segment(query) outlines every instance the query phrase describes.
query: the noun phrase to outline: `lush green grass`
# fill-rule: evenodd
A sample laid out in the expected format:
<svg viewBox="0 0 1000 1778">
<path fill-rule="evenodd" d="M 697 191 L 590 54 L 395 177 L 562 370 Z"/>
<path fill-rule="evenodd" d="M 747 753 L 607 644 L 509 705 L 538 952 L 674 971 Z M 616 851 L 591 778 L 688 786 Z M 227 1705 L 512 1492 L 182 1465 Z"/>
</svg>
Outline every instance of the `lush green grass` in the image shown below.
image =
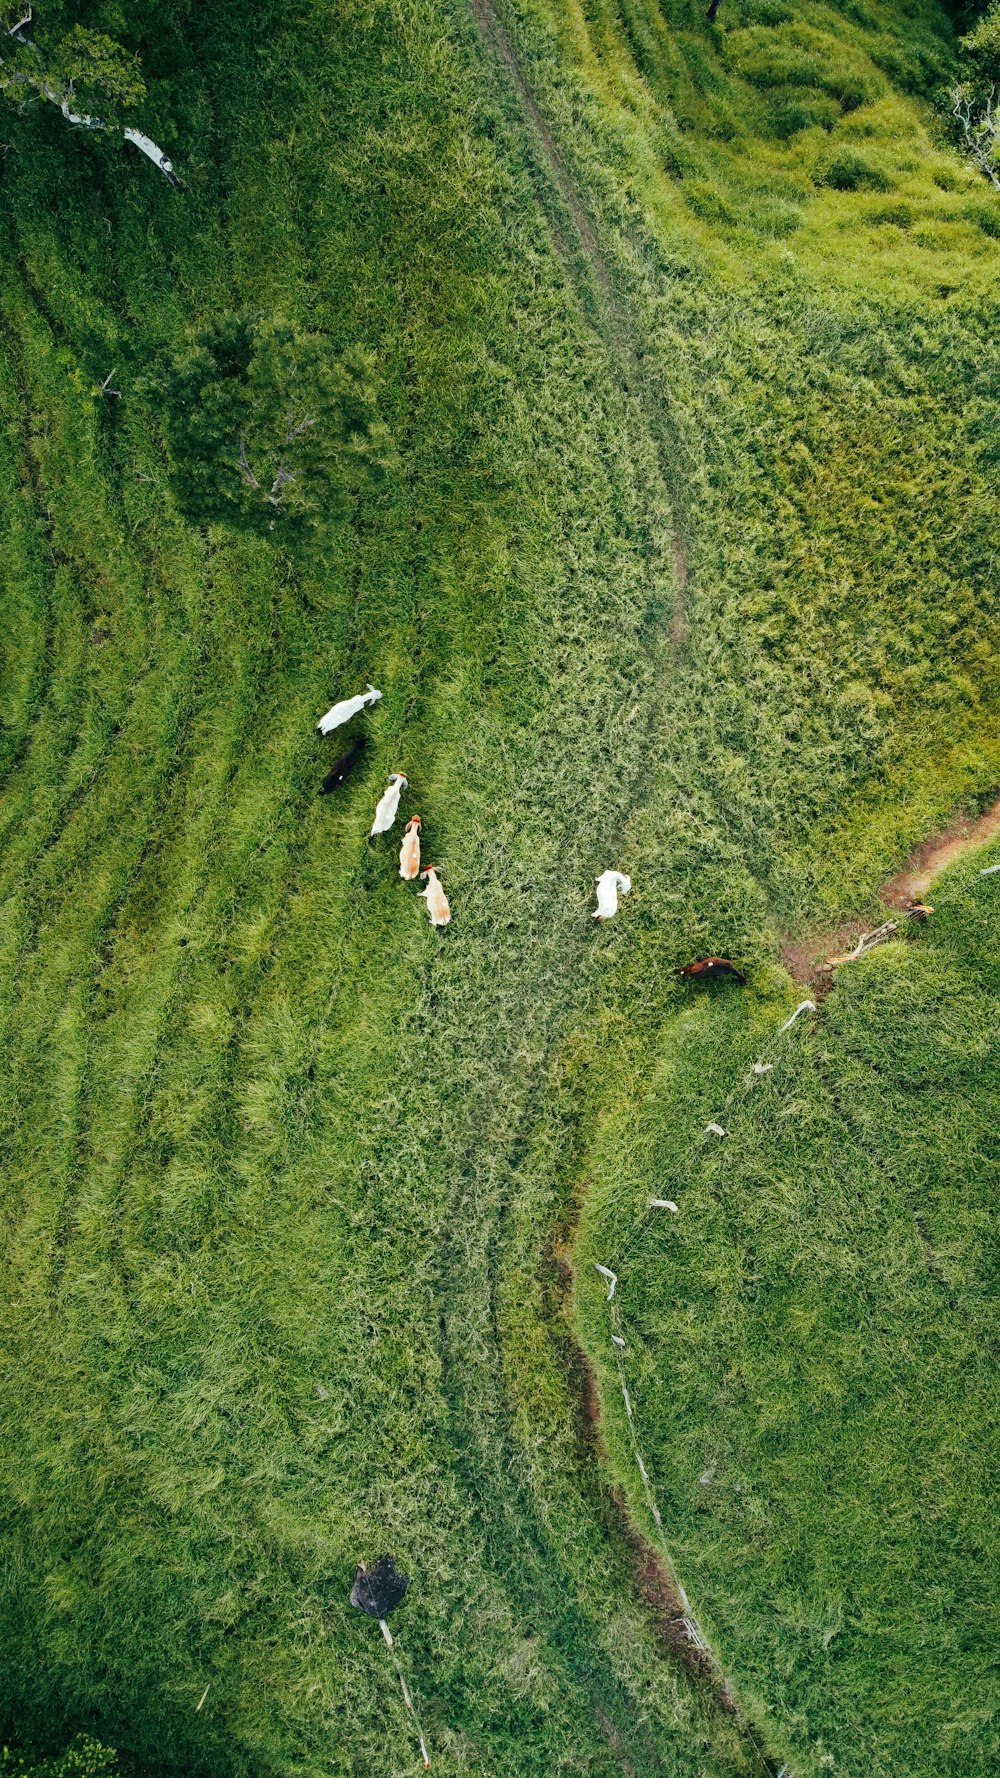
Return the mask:
<svg viewBox="0 0 1000 1778">
<path fill-rule="evenodd" d="M 622 1236 L 677 1121 L 659 1085 L 682 1039 L 672 967 L 700 948 L 736 949 L 755 964 L 754 997 L 704 1020 L 713 1091 L 733 1085 L 727 1021 L 773 1024 L 788 989 L 774 966 L 776 926 L 860 904 L 911 837 L 998 778 L 991 541 L 996 522 L 994 313 L 982 292 L 998 248 L 961 204 L 984 206 L 897 69 L 871 74 L 872 28 L 803 4 L 786 30 L 832 32 L 813 86 L 824 95 L 838 69 L 874 89 L 815 138 L 774 134 L 769 85 L 746 71 L 780 27 L 745 18 L 732 46 L 690 10 L 636 51 L 641 20 L 565 5 L 504 18 L 605 250 L 619 309 L 609 314 L 511 82 L 458 4 L 403 1 L 301 11 L 140 9 L 129 26 L 146 47 L 150 120 L 190 183 L 180 201 L 147 168 L 45 116 L 5 127 L 0 500 L 4 633 L 2 825 L 5 1243 L 0 1731 L 49 1748 L 85 1726 L 155 1770 L 411 1772 L 416 1749 L 379 1636 L 345 1606 L 355 1560 L 394 1548 L 415 1583 L 396 1624 L 439 1771 L 488 1774 L 735 1773 L 754 1769 L 740 1731 L 670 1662 L 636 1597 L 597 1466 L 579 1442 L 549 1250 L 582 1185 L 620 1170 L 614 1132 L 653 1119 L 623 1197 L 595 1196 L 602 1241 Z M 237 305 L 278 313 L 376 351 L 400 468 L 308 549 L 187 527 L 176 512 L 150 376 L 186 323 Z M 853 1750 L 890 1731 L 899 1698 L 877 1657 L 851 1691 L 812 1693 L 757 1591 L 789 1549 L 774 1532 L 753 1575 L 717 1561 L 718 1528 L 683 1538 L 685 1579 L 768 1742 Z M 457 917 L 437 935 L 366 828 L 386 770 L 404 767 Z M 311 727 L 330 697 L 371 677 L 383 688 L 366 765 L 333 802 L 314 796 L 326 760 Z M 771 165 L 801 183 L 794 234 L 705 212 Z M 865 149 L 891 166 L 891 195 L 802 181 L 891 102 L 893 120 Z M 660 1476 L 674 1477 L 706 1411 L 692 1381 L 682 1402 L 648 1415 Z M 901 53 L 951 53 L 943 15 L 878 7 Z M 917 1675 L 961 1719 L 983 1696 L 978 1677 L 925 1652 Z M 604 932 L 589 919 L 592 878 L 611 861 L 634 871 L 626 917 Z M 925 1438 L 944 1399 L 933 1366 L 958 1362 L 935 1322 L 914 1380 Z M 891 1744 L 911 1770 L 941 1771 L 913 1721 Z M 758 1352 L 764 1323 L 743 1298 L 732 1341 Z M 687 555 L 683 642 L 676 644 L 675 526 Z M 817 1387 L 768 1374 L 760 1388 L 801 1405 Z M 111 411 L 88 393 L 114 363 L 124 399 Z M 919 223 L 857 221 L 906 198 Z M 649 1293 L 651 1364 L 668 1320 Z M 726 137 L 709 116 L 725 100 L 740 128 Z M 679 129 L 690 169 L 667 156 Z M 816 1134 L 816 1190 L 829 1162 Z M 887 1277 L 879 1313 L 900 1309 Z"/>
<path fill-rule="evenodd" d="M 587 1250 L 618 1267 L 629 1387 L 673 1556 L 741 1692 L 779 1724 L 795 1770 L 980 1773 L 996 1764 L 998 1699 L 990 1628 L 998 1581 L 989 1494 L 998 1455 L 994 1397 L 998 1052 L 995 1015 L 1000 914 L 994 883 L 969 863 L 936 888 L 929 926 L 845 969 L 815 1022 L 775 1038 L 777 1018 L 749 1011 L 738 990 L 701 998 L 671 1023 L 646 1095 L 607 1123 L 592 1159 L 598 1180 L 588 1202 Z M 637 1513 L 646 1517 L 607 1367 L 613 1460 L 631 1473 Z M 596 1352 L 610 1355 L 604 1313 L 590 1284 L 581 1293 Z M 643 1214 L 649 1187 L 679 1202 L 679 1216 Z M 764 1050 L 774 1072 L 752 1078 L 747 1064 Z M 698 1137 L 708 1118 L 721 1119 L 728 1138 Z"/>
</svg>

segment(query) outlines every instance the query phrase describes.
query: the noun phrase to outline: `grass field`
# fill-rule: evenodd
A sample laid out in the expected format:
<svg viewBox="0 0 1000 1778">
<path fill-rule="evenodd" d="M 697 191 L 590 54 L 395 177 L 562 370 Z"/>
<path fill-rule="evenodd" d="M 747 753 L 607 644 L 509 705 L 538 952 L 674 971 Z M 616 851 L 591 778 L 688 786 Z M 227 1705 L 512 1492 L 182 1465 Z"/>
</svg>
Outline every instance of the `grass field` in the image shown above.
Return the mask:
<svg viewBox="0 0 1000 1778">
<path fill-rule="evenodd" d="M 619 1271 L 625 1372 L 647 1467 L 656 1478 L 670 1553 L 741 1696 L 783 1725 L 793 1770 L 981 1773 L 997 1761 L 997 1698 L 989 1622 L 997 1585 L 989 1479 L 998 1455 L 992 1376 L 997 1339 L 992 1211 L 997 1166 L 995 997 L 999 915 L 994 887 L 970 862 L 937 887 L 932 925 L 844 969 L 817 1020 L 776 1038 L 776 1020 L 747 1016 L 739 990 L 696 1003 L 669 1023 L 646 1094 L 608 1120 L 592 1156 L 585 1249 Z M 603 1307 L 586 1281 L 580 1296 L 612 1411 L 611 1458 L 629 1476 L 637 1515 L 649 1522 L 627 1440 Z M 650 1189 L 679 1203 L 678 1214 L 644 1213 Z M 773 1071 L 753 1077 L 748 1065 L 765 1052 Z M 709 1118 L 728 1130 L 725 1140 L 700 1134 Z"/>
<path fill-rule="evenodd" d="M 928 103 L 955 53 L 941 9 L 724 3 L 716 30 L 691 6 L 341 2 L 335 8 L 135 7 L 127 29 L 145 55 L 148 122 L 186 176 L 184 196 L 54 115 L 8 120 L 0 181 L 2 764 L 4 1238 L 0 1735 L 44 1753 L 86 1728 L 148 1772 L 408 1774 L 420 1761 L 378 1629 L 346 1606 L 355 1561 L 393 1548 L 414 1582 L 394 1625 L 438 1772 L 737 1775 L 772 1770 L 980 1773 L 996 1755 L 984 1625 L 997 1597 L 987 1538 L 990 1102 L 996 906 L 971 864 L 957 868 L 931 928 L 860 965 L 746 1106 L 731 1143 L 689 1169 L 690 1120 L 738 1091 L 744 1061 L 794 1003 L 779 937 L 875 905 L 881 877 L 958 804 L 981 807 L 1000 778 L 996 675 L 996 207 L 947 145 Z M 175 501 L 155 377 L 186 325 L 243 306 L 373 349 L 399 465 L 308 542 L 189 525 Z M 624 1485 L 647 1531 L 618 1405 L 606 1387 L 600 1431 L 580 1438 L 577 1337 L 607 1383 L 605 1321 L 590 1259 L 627 1243 L 649 1186 L 684 1175 L 683 1218 L 635 1242 L 623 1300 L 638 1347 L 637 1406 L 679 1569 L 742 1707 L 736 1718 L 668 1650 L 639 1594 L 611 1486 Z M 456 916 L 439 934 L 367 828 L 386 773 L 403 768 Z M 371 678 L 383 691 L 364 764 L 335 798 L 319 799 L 318 713 Z M 672 971 L 709 948 L 746 960 L 752 988 L 689 1002 Z M 593 927 L 592 881 L 611 862 L 636 882 L 617 924 Z M 114 365 L 119 405 L 90 393 Z"/>
</svg>

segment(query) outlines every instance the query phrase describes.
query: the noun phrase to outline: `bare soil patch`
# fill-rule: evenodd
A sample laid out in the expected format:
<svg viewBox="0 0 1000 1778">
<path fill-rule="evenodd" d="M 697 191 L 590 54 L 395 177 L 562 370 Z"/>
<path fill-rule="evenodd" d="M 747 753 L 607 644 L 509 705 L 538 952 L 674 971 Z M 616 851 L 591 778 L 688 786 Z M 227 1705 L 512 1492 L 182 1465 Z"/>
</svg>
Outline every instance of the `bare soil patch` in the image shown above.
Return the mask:
<svg viewBox="0 0 1000 1778">
<path fill-rule="evenodd" d="M 901 909 L 924 895 L 939 872 L 968 850 L 983 845 L 1000 833 L 1000 802 L 999 798 L 980 816 L 957 815 L 942 831 L 922 842 L 913 850 L 903 868 L 885 881 L 878 892 L 886 907 Z M 862 934 L 878 921 L 856 918 L 840 925 L 785 942 L 782 946 L 782 960 L 795 982 L 804 985 L 812 985 L 821 996 L 832 986 L 832 975 L 821 970 L 828 957 L 850 951 Z"/>
<path fill-rule="evenodd" d="M 1000 798 L 978 817 L 959 816 L 945 829 L 916 848 L 903 868 L 884 884 L 881 893 L 888 906 L 901 906 L 926 892 L 935 876 L 965 851 L 984 844 L 1000 833 Z"/>
</svg>

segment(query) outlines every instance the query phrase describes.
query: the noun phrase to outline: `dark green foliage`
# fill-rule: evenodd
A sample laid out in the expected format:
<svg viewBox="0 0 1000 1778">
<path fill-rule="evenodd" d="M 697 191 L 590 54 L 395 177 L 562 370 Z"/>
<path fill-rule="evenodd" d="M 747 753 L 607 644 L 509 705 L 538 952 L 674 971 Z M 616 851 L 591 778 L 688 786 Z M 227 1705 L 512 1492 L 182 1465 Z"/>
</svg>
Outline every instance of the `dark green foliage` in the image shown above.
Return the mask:
<svg viewBox="0 0 1000 1778">
<path fill-rule="evenodd" d="M 858 56 L 852 56 L 841 39 L 800 23 L 788 23 L 774 28 L 756 27 L 733 34 L 729 41 L 729 55 L 744 78 L 760 89 L 806 88 L 827 95 L 843 111 L 851 111 L 880 95 L 881 84 L 871 67 Z"/>
<path fill-rule="evenodd" d="M 994 0 L 990 4 L 971 32 L 962 39 L 962 45 L 980 83 L 984 86 L 1000 82 L 1000 5 Z"/>
<path fill-rule="evenodd" d="M 22 28 L 32 34 L 30 43 L 9 35 L 10 26 L 24 17 L 24 11 L 6 7 L 0 17 L 0 94 L 19 107 L 41 100 L 54 101 L 81 115 L 98 114 L 105 121 L 133 106 L 146 95 L 139 57 L 104 33 L 73 24 L 63 35 L 46 27 L 44 15 L 39 27 L 32 20 Z"/>
<path fill-rule="evenodd" d="M 190 332 L 184 346 L 174 354 L 163 388 L 166 426 L 180 503 L 188 516 L 199 522 L 220 520 L 272 530 L 276 519 L 328 523 L 344 513 L 360 482 L 391 462 L 389 429 L 377 418 L 377 394 L 373 358 L 356 348 L 334 355 L 329 340 L 284 321 L 229 314 Z"/>
<path fill-rule="evenodd" d="M 831 157 L 819 172 L 817 181 L 839 191 L 866 190 L 884 192 L 891 190 L 893 182 L 890 176 L 863 153 L 855 149 L 843 148 Z"/>
</svg>

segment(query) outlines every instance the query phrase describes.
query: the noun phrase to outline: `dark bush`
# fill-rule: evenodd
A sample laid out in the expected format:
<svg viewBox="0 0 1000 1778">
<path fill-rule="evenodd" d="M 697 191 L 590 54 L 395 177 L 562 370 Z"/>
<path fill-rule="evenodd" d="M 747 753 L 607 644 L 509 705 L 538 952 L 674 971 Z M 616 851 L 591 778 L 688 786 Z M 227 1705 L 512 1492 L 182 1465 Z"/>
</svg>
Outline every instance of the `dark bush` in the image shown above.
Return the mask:
<svg viewBox="0 0 1000 1778">
<path fill-rule="evenodd" d="M 817 176 L 817 183 L 842 191 L 870 190 L 880 192 L 887 192 L 893 189 L 893 181 L 885 171 L 855 148 L 842 148 L 835 153 Z"/>
</svg>

